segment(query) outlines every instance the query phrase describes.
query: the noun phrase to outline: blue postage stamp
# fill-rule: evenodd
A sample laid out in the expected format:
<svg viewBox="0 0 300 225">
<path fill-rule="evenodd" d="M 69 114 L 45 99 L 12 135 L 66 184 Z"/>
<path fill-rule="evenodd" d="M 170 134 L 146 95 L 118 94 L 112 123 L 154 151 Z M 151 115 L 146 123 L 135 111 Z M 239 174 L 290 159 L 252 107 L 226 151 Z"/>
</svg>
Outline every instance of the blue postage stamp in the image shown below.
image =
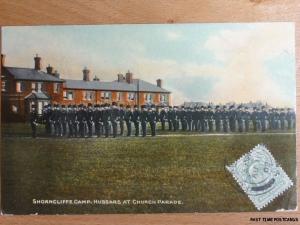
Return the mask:
<svg viewBox="0 0 300 225">
<path fill-rule="evenodd" d="M 230 166 L 226 166 L 227 169 L 233 176 L 243 190 L 248 196 L 258 210 L 260 210 L 266 206 L 277 197 L 293 185 L 293 183 L 286 173 L 276 161 L 269 150 L 263 145 L 259 144 L 253 148 L 250 152 L 244 155 L 232 164 Z"/>
</svg>

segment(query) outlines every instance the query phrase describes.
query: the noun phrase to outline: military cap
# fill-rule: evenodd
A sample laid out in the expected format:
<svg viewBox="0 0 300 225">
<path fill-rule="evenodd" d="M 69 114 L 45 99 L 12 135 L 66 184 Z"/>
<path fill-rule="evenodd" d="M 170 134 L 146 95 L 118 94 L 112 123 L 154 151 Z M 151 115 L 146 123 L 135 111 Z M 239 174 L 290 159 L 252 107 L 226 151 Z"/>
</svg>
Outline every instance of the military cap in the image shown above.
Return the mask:
<svg viewBox="0 0 300 225">
<path fill-rule="evenodd" d="M 135 105 L 134 104 L 134 108 L 137 108 L 139 106 Z"/>
<path fill-rule="evenodd" d="M 126 108 L 131 108 L 130 105 L 127 105 Z"/>
<path fill-rule="evenodd" d="M 88 103 L 88 106 L 91 107 L 92 105 L 92 103 Z"/>
<path fill-rule="evenodd" d="M 68 108 L 71 108 L 73 106 L 70 104 L 69 103 Z"/>
<path fill-rule="evenodd" d="M 125 105 L 121 104 L 120 103 L 120 107 L 123 107 Z"/>
<path fill-rule="evenodd" d="M 226 109 L 228 107 L 225 105 L 224 104 L 223 109 Z"/>
<path fill-rule="evenodd" d="M 234 105 L 232 105 L 228 108 L 230 109 L 234 108 Z"/>
<path fill-rule="evenodd" d="M 215 108 L 220 108 L 219 104 L 218 106 L 217 104 Z"/>
<path fill-rule="evenodd" d="M 211 106 L 210 105 L 206 108 L 211 109 Z"/>
<path fill-rule="evenodd" d="M 114 106 L 118 104 L 116 102 L 112 102 L 113 107 Z"/>
<path fill-rule="evenodd" d="M 65 108 L 65 105 L 61 105 L 62 108 Z"/>
</svg>

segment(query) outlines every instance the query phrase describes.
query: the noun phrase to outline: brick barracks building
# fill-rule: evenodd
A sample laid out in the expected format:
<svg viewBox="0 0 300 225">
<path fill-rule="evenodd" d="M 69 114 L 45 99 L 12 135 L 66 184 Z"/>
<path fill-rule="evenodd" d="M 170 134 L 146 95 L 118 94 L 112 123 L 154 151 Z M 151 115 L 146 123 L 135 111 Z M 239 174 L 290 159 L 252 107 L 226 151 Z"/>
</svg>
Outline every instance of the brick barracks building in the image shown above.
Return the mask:
<svg viewBox="0 0 300 225">
<path fill-rule="evenodd" d="M 29 68 L 9 67 L 5 66 L 5 55 L 1 55 L 1 65 L 2 95 L 1 100 L 2 114 L 1 118 L 3 122 L 22 122 L 27 120 L 32 109 L 32 105 L 36 105 L 39 114 L 41 114 L 43 106 L 47 104 L 62 104 L 66 105 L 73 104 L 99 104 L 117 102 L 118 104 L 131 105 L 144 105 L 148 104 L 163 105 L 169 105 L 170 101 L 170 92 L 162 87 L 162 80 L 158 79 L 156 85 L 150 83 L 139 79 L 134 79 L 132 73 L 128 71 L 125 75 L 118 74 L 116 80 L 108 82 L 99 80 L 96 76 L 91 80 L 90 70 L 83 68 L 83 80 L 78 80 L 62 79 L 57 71 L 54 71 L 52 66 L 48 65 L 45 72 L 42 69 L 42 59 L 37 54 L 34 58 L 34 68 Z"/>
</svg>

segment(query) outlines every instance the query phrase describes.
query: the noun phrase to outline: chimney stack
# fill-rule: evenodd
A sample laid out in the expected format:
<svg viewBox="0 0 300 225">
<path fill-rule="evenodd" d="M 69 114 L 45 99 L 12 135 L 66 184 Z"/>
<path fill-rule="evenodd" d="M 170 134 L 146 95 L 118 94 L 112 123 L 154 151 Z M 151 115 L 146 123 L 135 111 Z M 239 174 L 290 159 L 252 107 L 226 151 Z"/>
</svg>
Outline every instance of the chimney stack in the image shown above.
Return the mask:
<svg viewBox="0 0 300 225">
<path fill-rule="evenodd" d="M 123 82 L 124 81 L 124 77 L 123 74 L 119 74 L 117 75 L 118 77 L 118 82 Z"/>
<path fill-rule="evenodd" d="M 130 84 L 133 83 L 133 75 L 128 69 L 128 71 L 125 76 L 126 82 Z"/>
<path fill-rule="evenodd" d="M 156 80 L 157 84 L 158 87 L 162 88 L 162 80 L 160 79 L 158 79 Z"/>
<path fill-rule="evenodd" d="M 1 67 L 4 67 L 5 65 L 5 57 L 7 57 L 3 54 L 1 54 Z"/>
<path fill-rule="evenodd" d="M 53 68 L 54 67 L 50 66 L 50 63 L 46 69 L 47 70 L 47 74 L 52 75 L 53 73 Z"/>
<path fill-rule="evenodd" d="M 83 80 L 86 81 L 90 81 L 90 71 L 89 68 L 88 70 L 86 66 L 83 70 Z"/>
<path fill-rule="evenodd" d="M 35 65 L 34 69 L 37 70 L 41 70 L 41 57 L 37 56 L 39 55 L 37 53 L 35 58 L 34 56 Z"/>
</svg>

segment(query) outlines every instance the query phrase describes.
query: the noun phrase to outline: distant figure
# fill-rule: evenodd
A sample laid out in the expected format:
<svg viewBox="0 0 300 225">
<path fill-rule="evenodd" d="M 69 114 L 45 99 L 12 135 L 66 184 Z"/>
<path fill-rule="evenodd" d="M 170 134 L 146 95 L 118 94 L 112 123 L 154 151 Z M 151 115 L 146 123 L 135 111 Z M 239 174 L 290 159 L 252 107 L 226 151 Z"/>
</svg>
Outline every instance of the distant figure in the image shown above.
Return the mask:
<svg viewBox="0 0 300 225">
<path fill-rule="evenodd" d="M 37 122 L 38 116 L 37 118 L 37 113 L 36 106 L 34 105 L 32 105 L 32 110 L 30 114 L 30 121 L 32 132 L 32 138 L 36 138 L 36 134 L 37 124 L 38 124 Z"/>
</svg>

